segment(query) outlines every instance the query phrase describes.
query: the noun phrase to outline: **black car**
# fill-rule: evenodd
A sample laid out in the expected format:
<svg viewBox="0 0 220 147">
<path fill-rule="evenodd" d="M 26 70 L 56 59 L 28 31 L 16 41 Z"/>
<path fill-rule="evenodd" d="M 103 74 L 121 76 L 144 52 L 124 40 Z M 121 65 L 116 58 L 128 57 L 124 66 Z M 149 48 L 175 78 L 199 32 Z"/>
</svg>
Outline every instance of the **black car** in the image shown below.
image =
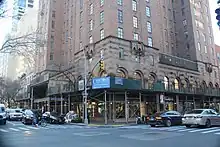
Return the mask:
<svg viewBox="0 0 220 147">
<path fill-rule="evenodd" d="M 27 109 L 23 111 L 22 122 L 24 124 L 32 124 L 33 123 L 34 115 L 33 111 L 32 111 L 28 109 Z"/>
<path fill-rule="evenodd" d="M 48 123 L 55 124 L 64 124 L 65 122 L 65 115 L 60 115 L 56 112 L 45 112 L 43 115 L 43 116 Z"/>
<path fill-rule="evenodd" d="M 155 127 L 157 125 L 161 125 L 169 127 L 169 126 L 176 125 L 181 125 L 182 123 L 182 116 L 179 112 L 175 111 L 165 111 L 167 112 L 163 112 L 157 113 L 153 115 L 147 117 L 147 122 L 151 127 Z"/>
</svg>

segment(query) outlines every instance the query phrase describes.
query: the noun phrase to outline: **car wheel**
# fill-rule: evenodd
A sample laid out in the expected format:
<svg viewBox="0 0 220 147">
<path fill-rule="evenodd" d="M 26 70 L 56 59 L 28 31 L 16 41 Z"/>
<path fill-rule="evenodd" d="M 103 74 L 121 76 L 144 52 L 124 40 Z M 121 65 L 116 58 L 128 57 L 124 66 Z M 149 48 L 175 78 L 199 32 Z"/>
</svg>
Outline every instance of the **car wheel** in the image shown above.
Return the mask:
<svg viewBox="0 0 220 147">
<path fill-rule="evenodd" d="M 165 125 L 168 127 L 170 127 L 172 124 L 170 120 L 166 120 Z"/>
<path fill-rule="evenodd" d="M 150 125 L 151 127 L 155 127 L 155 125 Z"/>
<path fill-rule="evenodd" d="M 190 128 L 192 126 L 190 125 L 186 125 L 185 124 L 186 128 Z"/>
<path fill-rule="evenodd" d="M 208 119 L 207 118 L 205 125 L 206 128 L 210 128 L 211 126 L 211 121 Z"/>
</svg>

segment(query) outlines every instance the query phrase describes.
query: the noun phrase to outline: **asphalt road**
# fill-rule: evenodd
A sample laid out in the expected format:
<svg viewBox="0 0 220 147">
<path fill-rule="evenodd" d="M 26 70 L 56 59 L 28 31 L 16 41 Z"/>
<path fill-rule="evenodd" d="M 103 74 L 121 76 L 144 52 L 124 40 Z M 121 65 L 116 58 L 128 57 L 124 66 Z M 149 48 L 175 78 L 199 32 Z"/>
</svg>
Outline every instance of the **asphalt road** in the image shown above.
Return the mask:
<svg viewBox="0 0 220 147">
<path fill-rule="evenodd" d="M 120 147 L 124 146 L 129 147 L 141 147 L 145 146 L 150 147 L 189 147 L 195 146 L 204 147 L 220 147 L 220 127 L 216 127 L 205 129 L 200 129 L 196 128 L 188 129 L 182 126 L 166 128 L 167 127 L 151 128 L 145 125 L 143 126 L 132 126 L 116 128 L 100 128 L 79 126 L 69 125 L 49 125 L 44 128 L 39 127 L 35 128 L 31 126 L 26 126 L 18 122 L 11 122 L 4 126 L 0 126 L 0 135 L 4 142 L 10 147 L 71 147 L 75 146 L 80 147 Z M 2 144 L 1 147 L 5 147 Z"/>
</svg>

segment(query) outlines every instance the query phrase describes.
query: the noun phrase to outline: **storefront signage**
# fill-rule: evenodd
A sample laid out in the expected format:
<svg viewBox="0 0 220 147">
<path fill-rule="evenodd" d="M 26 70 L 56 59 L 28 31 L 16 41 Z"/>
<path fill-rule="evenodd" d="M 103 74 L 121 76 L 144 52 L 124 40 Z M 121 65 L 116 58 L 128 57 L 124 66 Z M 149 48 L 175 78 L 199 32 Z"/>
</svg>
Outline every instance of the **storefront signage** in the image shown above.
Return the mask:
<svg viewBox="0 0 220 147">
<path fill-rule="evenodd" d="M 118 85 L 123 85 L 123 78 L 115 77 L 115 84 Z"/>
<path fill-rule="evenodd" d="M 102 77 L 100 78 L 93 78 L 92 81 L 92 89 L 97 89 L 110 88 L 110 77 Z"/>
</svg>

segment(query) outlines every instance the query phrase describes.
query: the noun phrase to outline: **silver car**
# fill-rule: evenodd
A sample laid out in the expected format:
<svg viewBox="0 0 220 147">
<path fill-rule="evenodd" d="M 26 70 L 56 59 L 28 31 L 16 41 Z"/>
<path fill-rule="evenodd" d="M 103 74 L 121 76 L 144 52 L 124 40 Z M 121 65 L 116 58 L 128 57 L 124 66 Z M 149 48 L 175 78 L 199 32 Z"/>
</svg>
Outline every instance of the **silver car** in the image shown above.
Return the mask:
<svg viewBox="0 0 220 147">
<path fill-rule="evenodd" d="M 191 127 L 192 125 L 201 126 L 209 127 L 213 126 L 220 125 L 220 114 L 218 114 L 215 110 L 211 109 L 195 109 L 191 111 L 187 113 L 186 113 L 182 119 L 182 124 L 186 126 L 187 127 Z"/>
</svg>

